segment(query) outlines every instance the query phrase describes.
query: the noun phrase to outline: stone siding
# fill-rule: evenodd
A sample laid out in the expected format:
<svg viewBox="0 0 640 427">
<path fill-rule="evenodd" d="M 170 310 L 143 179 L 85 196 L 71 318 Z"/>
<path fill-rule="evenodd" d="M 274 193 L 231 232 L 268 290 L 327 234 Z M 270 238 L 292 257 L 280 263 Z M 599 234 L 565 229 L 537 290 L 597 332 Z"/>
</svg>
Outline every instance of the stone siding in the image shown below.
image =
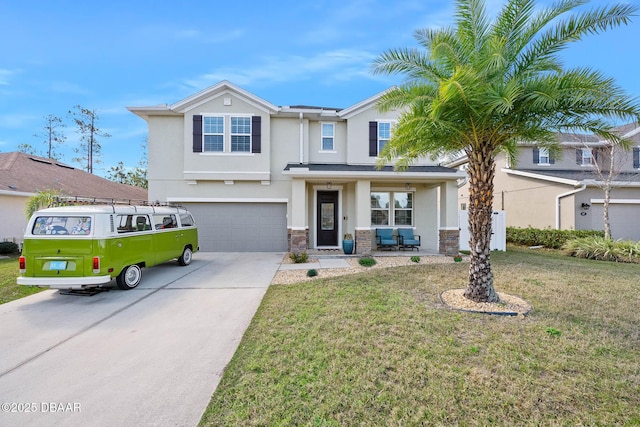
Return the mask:
<svg viewBox="0 0 640 427">
<path fill-rule="evenodd" d="M 371 254 L 372 248 L 372 234 L 371 230 L 355 230 L 355 253 L 362 255 L 367 255 Z"/>
<path fill-rule="evenodd" d="M 460 234 L 459 230 L 439 230 L 439 253 L 451 256 L 455 255 L 459 253 L 459 242 Z"/>
<path fill-rule="evenodd" d="M 307 251 L 309 244 L 309 234 L 308 230 L 296 230 L 288 229 L 288 240 L 289 244 L 288 250 L 293 253 Z"/>
</svg>

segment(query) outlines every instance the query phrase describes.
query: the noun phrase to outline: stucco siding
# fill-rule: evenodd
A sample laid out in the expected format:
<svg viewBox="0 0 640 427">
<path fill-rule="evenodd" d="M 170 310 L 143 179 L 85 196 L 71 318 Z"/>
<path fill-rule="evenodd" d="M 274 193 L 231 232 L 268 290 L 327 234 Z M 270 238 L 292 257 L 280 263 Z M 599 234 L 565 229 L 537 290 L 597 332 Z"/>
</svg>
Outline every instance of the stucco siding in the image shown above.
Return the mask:
<svg viewBox="0 0 640 427">
<path fill-rule="evenodd" d="M 183 125 L 182 146 L 184 150 L 184 163 L 185 179 L 222 179 L 231 180 L 256 179 L 246 176 L 245 172 L 259 173 L 263 172 L 268 173 L 270 169 L 270 117 L 269 113 L 231 93 L 222 93 L 215 98 L 192 108 L 184 114 Z M 225 151 L 221 153 L 206 152 L 194 153 L 191 142 L 193 138 L 193 115 L 219 115 L 225 118 L 224 131 Z M 230 128 L 229 117 L 235 115 L 261 116 L 261 153 L 229 152 L 230 136 Z M 224 105 L 224 98 L 230 99 L 230 105 Z M 210 171 L 215 171 L 217 175 L 210 175 Z M 219 173 L 226 173 L 222 177 Z"/>
<path fill-rule="evenodd" d="M 0 241 L 7 241 L 22 242 L 28 220 L 24 214 L 27 200 L 29 200 L 25 197 L 8 195 L 0 195 L 0 223 Z"/>
</svg>

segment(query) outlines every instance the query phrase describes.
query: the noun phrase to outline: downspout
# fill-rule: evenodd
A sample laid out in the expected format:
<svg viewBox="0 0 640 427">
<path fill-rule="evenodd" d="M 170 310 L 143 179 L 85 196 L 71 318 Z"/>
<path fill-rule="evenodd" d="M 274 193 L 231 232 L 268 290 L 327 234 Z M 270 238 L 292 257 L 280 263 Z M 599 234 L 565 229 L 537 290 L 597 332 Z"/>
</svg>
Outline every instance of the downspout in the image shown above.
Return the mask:
<svg viewBox="0 0 640 427">
<path fill-rule="evenodd" d="M 304 152 L 303 148 L 304 144 L 304 129 L 303 114 L 301 111 L 299 114 L 299 140 L 300 138 L 299 145 L 299 163 L 303 165 L 304 159 Z"/>
<path fill-rule="evenodd" d="M 561 194 L 556 196 L 556 229 L 560 231 L 560 202 L 562 198 L 576 194 L 585 190 L 586 188 L 586 183 L 582 183 L 580 187 L 581 188 L 564 193 Z"/>
</svg>

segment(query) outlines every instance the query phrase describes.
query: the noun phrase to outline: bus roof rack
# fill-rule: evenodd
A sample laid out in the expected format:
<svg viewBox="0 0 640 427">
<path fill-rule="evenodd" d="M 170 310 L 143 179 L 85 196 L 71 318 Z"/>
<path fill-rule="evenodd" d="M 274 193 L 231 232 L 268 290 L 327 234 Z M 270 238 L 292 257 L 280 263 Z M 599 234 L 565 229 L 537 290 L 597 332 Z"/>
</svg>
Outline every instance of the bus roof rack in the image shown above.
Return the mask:
<svg viewBox="0 0 640 427">
<path fill-rule="evenodd" d="M 86 196 L 56 196 L 49 207 L 72 206 L 87 205 L 110 205 L 114 207 L 114 213 L 115 211 L 115 206 L 131 206 L 135 208 L 138 206 L 159 207 L 173 207 L 178 210 L 187 209 L 178 204 L 174 204 L 170 202 L 166 202 L 130 199 L 109 198 L 105 198 Z"/>
</svg>

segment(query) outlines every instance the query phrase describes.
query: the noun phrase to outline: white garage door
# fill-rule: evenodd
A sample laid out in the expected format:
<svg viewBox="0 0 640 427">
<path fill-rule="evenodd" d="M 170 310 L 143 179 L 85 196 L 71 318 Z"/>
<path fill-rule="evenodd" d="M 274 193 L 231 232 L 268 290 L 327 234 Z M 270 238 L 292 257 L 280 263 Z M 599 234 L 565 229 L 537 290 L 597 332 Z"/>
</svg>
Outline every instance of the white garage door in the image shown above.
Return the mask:
<svg viewBox="0 0 640 427">
<path fill-rule="evenodd" d="M 286 204 L 280 203 L 187 203 L 183 205 L 193 214 L 197 224 L 199 233 L 199 245 L 201 251 L 226 252 L 259 252 L 272 251 L 281 252 L 287 250 Z"/>
</svg>

